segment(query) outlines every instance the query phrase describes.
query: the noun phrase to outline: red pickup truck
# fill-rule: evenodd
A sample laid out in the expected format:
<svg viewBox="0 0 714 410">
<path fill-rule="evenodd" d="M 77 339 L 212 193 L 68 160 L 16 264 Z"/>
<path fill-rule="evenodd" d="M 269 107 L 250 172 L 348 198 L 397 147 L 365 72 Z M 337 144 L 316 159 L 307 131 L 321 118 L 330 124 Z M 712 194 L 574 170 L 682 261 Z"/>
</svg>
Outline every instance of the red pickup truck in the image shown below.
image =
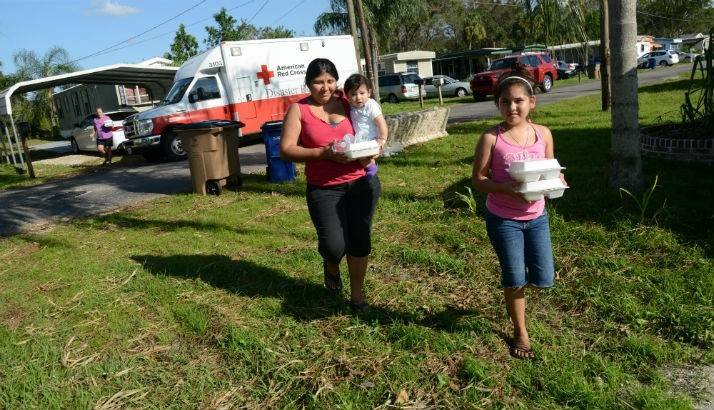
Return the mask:
<svg viewBox="0 0 714 410">
<path fill-rule="evenodd" d="M 492 95 L 496 83 L 499 77 L 505 72 L 512 70 L 515 66 L 517 62 L 523 65 L 529 72 L 539 88 L 544 92 L 549 92 L 553 86 L 553 82 L 558 78 L 557 68 L 549 54 L 545 53 L 529 53 L 529 54 L 510 56 L 493 61 L 488 71 L 481 72 L 474 75 L 470 82 L 470 87 L 473 93 L 473 96 L 476 101 L 484 101 L 487 95 Z"/>
</svg>

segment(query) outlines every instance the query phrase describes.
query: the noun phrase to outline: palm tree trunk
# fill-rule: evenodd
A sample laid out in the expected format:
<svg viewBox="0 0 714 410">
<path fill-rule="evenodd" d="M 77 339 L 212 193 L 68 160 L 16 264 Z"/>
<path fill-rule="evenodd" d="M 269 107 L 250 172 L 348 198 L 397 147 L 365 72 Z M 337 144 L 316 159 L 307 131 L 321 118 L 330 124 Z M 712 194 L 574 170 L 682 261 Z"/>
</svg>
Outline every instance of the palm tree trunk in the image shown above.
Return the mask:
<svg viewBox="0 0 714 410">
<path fill-rule="evenodd" d="M 637 32 L 636 9 L 636 0 L 609 1 L 610 33 L 610 48 L 612 52 L 611 70 L 612 104 L 611 116 L 612 122 L 609 183 L 611 187 L 618 188 L 622 187 L 632 191 L 639 191 L 642 187 L 642 170 L 638 119 L 637 70 L 637 57 L 635 48 Z"/>
</svg>

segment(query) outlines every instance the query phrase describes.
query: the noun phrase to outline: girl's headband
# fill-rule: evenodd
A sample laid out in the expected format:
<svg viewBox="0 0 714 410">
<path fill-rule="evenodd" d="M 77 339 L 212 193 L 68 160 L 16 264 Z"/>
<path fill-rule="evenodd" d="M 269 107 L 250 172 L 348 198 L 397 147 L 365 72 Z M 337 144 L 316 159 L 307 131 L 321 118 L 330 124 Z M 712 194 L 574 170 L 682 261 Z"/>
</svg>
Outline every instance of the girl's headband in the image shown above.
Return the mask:
<svg viewBox="0 0 714 410">
<path fill-rule="evenodd" d="M 530 82 L 524 78 L 519 76 L 511 76 L 504 78 L 501 82 L 501 84 L 505 83 L 508 80 L 515 79 L 524 82 L 526 85 L 527 83 L 528 89 L 529 89 L 531 94 L 533 94 L 533 88 Z"/>
</svg>

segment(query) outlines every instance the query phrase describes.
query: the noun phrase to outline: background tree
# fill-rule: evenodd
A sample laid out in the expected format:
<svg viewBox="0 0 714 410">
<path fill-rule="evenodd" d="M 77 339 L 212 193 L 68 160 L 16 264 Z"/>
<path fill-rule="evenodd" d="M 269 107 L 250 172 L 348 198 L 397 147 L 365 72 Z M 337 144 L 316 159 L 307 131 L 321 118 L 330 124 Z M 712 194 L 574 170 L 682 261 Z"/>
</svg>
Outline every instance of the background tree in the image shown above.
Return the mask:
<svg viewBox="0 0 714 410">
<path fill-rule="evenodd" d="M 609 180 L 610 186 L 614 188 L 625 188 L 631 191 L 639 191 L 642 186 L 642 169 L 639 140 L 637 80 L 637 54 L 635 49 L 632 45 L 636 43 L 637 31 L 636 0 L 608 1 L 610 34 L 612 93 L 612 108 L 611 112 L 612 124 L 610 154 L 611 158 Z"/>
<path fill-rule="evenodd" d="M 184 24 L 180 24 L 178 29 L 175 35 L 174 40 L 170 47 L 170 52 L 165 53 L 164 57 L 173 60 L 173 64 L 178 66 L 182 64 L 191 57 L 198 53 L 198 43 L 195 37 L 186 32 Z"/>
<path fill-rule="evenodd" d="M 218 27 L 206 26 L 205 29 L 208 35 L 204 42 L 209 48 L 218 45 L 222 41 L 226 41 L 239 40 L 238 30 L 236 28 L 236 19 L 228 13 L 228 12 L 225 8 L 221 8 L 219 12 L 213 15 L 213 17 Z"/>
<path fill-rule="evenodd" d="M 222 41 L 231 41 L 276 38 L 289 38 L 294 37 L 295 32 L 282 26 L 272 27 L 257 27 L 246 20 L 241 19 L 239 24 L 234 17 L 229 14 L 225 8 L 221 8 L 219 12 L 214 15 L 214 19 L 217 23 L 217 27 L 210 26 L 204 27 L 209 35 L 204 41 L 208 47 L 213 47 L 217 45 Z"/>
<path fill-rule="evenodd" d="M 69 54 L 65 49 L 56 46 L 49 49 L 40 59 L 33 50 L 22 49 L 14 54 L 14 62 L 17 69 L 15 76 L 18 81 L 42 78 L 76 71 L 79 67 L 70 60 Z M 25 108 L 24 120 L 30 122 L 36 130 L 40 129 L 45 130 L 47 119 L 54 135 L 59 133 L 59 124 L 53 100 L 53 88 L 36 92 L 29 102 L 32 107 L 31 111 Z"/>
<path fill-rule="evenodd" d="M 711 0 L 639 0 L 637 21 L 640 32 L 665 37 L 675 37 L 687 33 L 708 32 L 714 22 L 714 9 Z"/>
</svg>

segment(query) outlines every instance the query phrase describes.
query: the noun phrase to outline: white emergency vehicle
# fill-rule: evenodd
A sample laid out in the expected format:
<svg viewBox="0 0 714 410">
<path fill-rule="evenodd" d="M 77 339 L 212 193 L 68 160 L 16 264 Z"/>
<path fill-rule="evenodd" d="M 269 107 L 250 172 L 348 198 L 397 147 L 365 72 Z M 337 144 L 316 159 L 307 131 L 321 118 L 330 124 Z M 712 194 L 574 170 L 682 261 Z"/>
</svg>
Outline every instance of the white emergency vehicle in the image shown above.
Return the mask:
<svg viewBox="0 0 714 410">
<path fill-rule="evenodd" d="M 190 59 L 177 71 L 173 85 L 160 105 L 152 109 L 137 114 L 125 120 L 124 131 L 132 149 L 154 156 L 158 153 L 169 159 L 180 159 L 186 156 L 174 129 L 177 125 L 217 119 L 240 121 L 246 125 L 241 130 L 242 138 L 258 134 L 262 125 L 267 122 L 282 120 L 290 104 L 306 96 L 308 92 L 305 82 L 305 73 L 308 65 L 314 58 L 328 58 L 336 65 L 340 78 L 338 83 L 340 87 L 349 75 L 358 72 L 358 64 L 352 36 L 315 37 L 223 42 L 219 45 Z"/>
</svg>

